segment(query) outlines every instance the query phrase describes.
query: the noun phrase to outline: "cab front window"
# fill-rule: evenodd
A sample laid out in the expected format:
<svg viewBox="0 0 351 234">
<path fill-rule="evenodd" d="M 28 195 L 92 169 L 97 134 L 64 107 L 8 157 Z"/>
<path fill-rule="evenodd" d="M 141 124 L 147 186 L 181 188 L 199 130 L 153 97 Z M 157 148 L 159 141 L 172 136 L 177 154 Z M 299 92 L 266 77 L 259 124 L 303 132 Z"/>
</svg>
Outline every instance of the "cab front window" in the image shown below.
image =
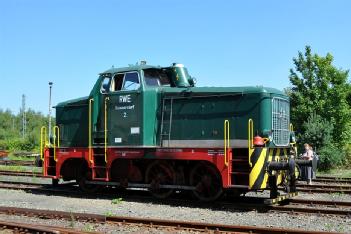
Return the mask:
<svg viewBox="0 0 351 234">
<path fill-rule="evenodd" d="M 140 86 L 138 73 L 134 72 L 130 73 L 126 73 L 124 77 L 124 81 L 122 90 L 135 90 L 139 89 Z"/>
</svg>

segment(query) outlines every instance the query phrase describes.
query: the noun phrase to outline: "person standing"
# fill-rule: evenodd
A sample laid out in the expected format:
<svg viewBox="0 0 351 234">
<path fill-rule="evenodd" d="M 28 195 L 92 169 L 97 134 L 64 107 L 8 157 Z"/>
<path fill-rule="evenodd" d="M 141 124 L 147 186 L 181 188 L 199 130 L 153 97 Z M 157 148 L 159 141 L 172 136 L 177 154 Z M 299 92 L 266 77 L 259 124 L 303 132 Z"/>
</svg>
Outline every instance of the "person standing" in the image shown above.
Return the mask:
<svg viewBox="0 0 351 234">
<path fill-rule="evenodd" d="M 304 145 L 304 149 L 305 151 L 302 156 L 302 159 L 312 161 L 313 159 L 313 152 L 312 148 L 309 144 L 305 143 Z M 312 167 L 310 166 L 305 166 L 305 178 L 308 185 L 311 185 L 312 183 Z"/>
</svg>

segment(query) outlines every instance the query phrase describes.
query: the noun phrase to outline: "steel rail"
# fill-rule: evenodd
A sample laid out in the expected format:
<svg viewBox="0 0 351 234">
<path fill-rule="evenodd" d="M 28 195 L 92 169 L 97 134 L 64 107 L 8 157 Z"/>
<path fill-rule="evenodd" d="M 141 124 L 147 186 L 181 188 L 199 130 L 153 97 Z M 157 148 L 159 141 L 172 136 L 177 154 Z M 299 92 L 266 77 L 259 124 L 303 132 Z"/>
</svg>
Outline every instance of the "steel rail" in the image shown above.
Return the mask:
<svg viewBox="0 0 351 234">
<path fill-rule="evenodd" d="M 344 190 L 351 190 L 351 185 L 338 185 L 322 184 L 310 184 L 312 185 L 304 184 L 296 184 L 297 188 L 311 188 L 328 189 L 332 189 L 339 190 L 337 189 Z"/>
<path fill-rule="evenodd" d="M 341 183 L 350 184 L 351 182 L 351 180 L 345 180 L 339 179 L 341 180 L 330 179 L 326 179 L 320 178 L 318 179 L 313 179 L 313 182 L 328 183 Z"/>
<path fill-rule="evenodd" d="M 43 175 L 43 174 L 38 172 L 22 171 L 16 171 L 4 170 L 0 170 L 0 175 L 13 176 L 19 176 L 32 177 L 36 177 L 49 178 Z"/>
<path fill-rule="evenodd" d="M 316 179 L 325 179 L 336 180 L 336 181 L 340 180 L 351 181 L 351 177 L 345 177 L 329 176 L 317 176 Z"/>
<path fill-rule="evenodd" d="M 320 200 L 304 199 L 293 198 L 291 199 L 287 199 L 286 202 L 297 204 L 301 204 L 316 205 L 337 206 L 351 207 L 351 202 L 339 201 L 324 200 Z"/>
<path fill-rule="evenodd" d="M 351 194 L 351 189 L 326 189 L 320 188 L 322 189 L 307 187 L 298 187 L 297 190 L 298 192 L 313 193 L 329 193 L 329 194 L 333 193 L 350 194 Z"/>
<path fill-rule="evenodd" d="M 34 166 L 35 164 L 35 162 L 34 161 L 18 160 L 0 160 L 0 165 L 10 165 L 25 166 Z"/>
<path fill-rule="evenodd" d="M 0 220 L 0 229 L 1 231 L 8 230 L 14 230 L 14 233 L 42 233 L 51 234 L 49 233 L 56 234 L 62 233 L 69 234 L 82 234 L 87 232 L 85 232 L 80 231 L 69 228 L 60 227 L 43 225 L 16 222 L 12 222 L 3 220 Z"/>
</svg>

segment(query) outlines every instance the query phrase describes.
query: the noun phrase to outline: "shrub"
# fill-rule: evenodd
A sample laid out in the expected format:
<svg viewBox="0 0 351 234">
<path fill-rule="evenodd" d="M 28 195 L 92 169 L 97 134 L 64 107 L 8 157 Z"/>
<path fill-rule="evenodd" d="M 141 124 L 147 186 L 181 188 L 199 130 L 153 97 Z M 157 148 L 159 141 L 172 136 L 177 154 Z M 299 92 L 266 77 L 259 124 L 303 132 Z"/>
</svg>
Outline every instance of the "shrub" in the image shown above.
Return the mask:
<svg viewBox="0 0 351 234">
<path fill-rule="evenodd" d="M 323 171 L 327 171 L 338 166 L 341 166 L 345 160 L 345 152 L 334 144 L 329 144 L 324 146 L 320 149 L 318 153 L 320 161 L 318 168 Z"/>
<path fill-rule="evenodd" d="M 330 122 L 325 119 L 324 119 L 319 115 L 315 114 L 311 114 L 308 118 L 302 125 L 304 132 L 303 134 L 299 136 L 301 144 L 308 143 L 312 145 L 314 149 L 320 149 L 325 146 L 330 144 L 332 142 L 332 138 L 333 126 Z"/>
<path fill-rule="evenodd" d="M 344 148 L 345 158 L 345 166 L 347 167 L 351 167 L 351 144 L 347 144 Z"/>
<path fill-rule="evenodd" d="M 6 141 L 4 140 L 0 140 L 0 150 L 8 150 L 8 145 Z"/>
<path fill-rule="evenodd" d="M 14 151 L 19 151 L 17 150 L 24 151 L 32 151 L 35 147 L 36 146 L 34 142 L 31 139 L 27 138 L 24 139 L 18 138 L 14 139 L 12 139 L 7 141 L 7 146 L 9 150 Z"/>
</svg>

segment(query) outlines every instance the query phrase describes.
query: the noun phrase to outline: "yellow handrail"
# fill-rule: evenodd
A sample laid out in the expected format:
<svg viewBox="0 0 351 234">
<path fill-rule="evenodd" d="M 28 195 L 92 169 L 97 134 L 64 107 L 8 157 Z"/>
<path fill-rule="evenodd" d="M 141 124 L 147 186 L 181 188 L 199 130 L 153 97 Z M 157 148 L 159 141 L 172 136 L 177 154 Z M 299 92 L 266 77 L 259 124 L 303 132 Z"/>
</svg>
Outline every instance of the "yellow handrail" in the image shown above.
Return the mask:
<svg viewBox="0 0 351 234">
<path fill-rule="evenodd" d="M 105 115 L 104 122 L 104 139 L 105 149 L 104 151 L 105 161 L 107 164 L 107 103 L 109 99 L 109 97 L 106 97 L 105 100 L 104 117 Z"/>
<path fill-rule="evenodd" d="M 57 161 L 56 152 L 56 145 L 59 149 L 60 145 L 60 131 L 58 126 L 54 126 L 53 128 L 54 136 L 54 145 L 53 143 L 54 149 L 54 160 Z M 57 146 L 56 144 L 57 141 Z"/>
<path fill-rule="evenodd" d="M 292 122 L 291 124 L 290 122 L 289 129 L 292 133 L 294 130 Z"/>
<path fill-rule="evenodd" d="M 46 127 L 44 126 L 41 127 L 40 136 L 40 157 L 43 161 L 44 159 L 44 147 L 45 147 L 47 142 L 46 135 Z"/>
<path fill-rule="evenodd" d="M 250 167 L 252 167 L 251 158 L 251 156 L 254 150 L 253 143 L 253 128 L 254 128 L 253 124 L 253 120 L 251 119 L 250 119 L 248 121 L 248 151 L 249 155 L 248 158 Z"/>
<path fill-rule="evenodd" d="M 91 124 L 92 120 L 92 102 L 95 100 L 92 98 L 90 99 L 89 100 L 89 113 L 88 113 L 89 115 L 88 126 L 89 124 L 88 129 L 88 136 L 89 134 L 88 138 L 89 140 L 88 144 L 89 156 L 88 154 L 89 160 L 92 164 L 93 163 L 92 160 L 92 122 Z"/>
<path fill-rule="evenodd" d="M 228 156 L 228 150 L 230 147 L 230 125 L 229 120 L 225 120 L 224 123 L 224 162 L 227 167 L 229 163 Z"/>
</svg>

